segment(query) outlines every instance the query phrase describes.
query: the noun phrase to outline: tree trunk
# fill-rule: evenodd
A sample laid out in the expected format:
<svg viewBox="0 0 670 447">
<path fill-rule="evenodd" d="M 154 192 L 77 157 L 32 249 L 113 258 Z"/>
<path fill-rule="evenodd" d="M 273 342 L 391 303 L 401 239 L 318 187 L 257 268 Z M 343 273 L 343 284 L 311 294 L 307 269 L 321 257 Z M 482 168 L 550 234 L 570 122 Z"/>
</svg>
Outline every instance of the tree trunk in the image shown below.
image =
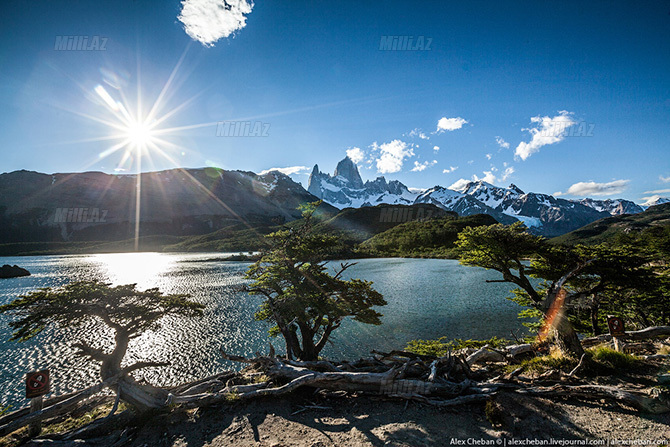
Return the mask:
<svg viewBox="0 0 670 447">
<path fill-rule="evenodd" d="M 579 360 L 584 353 L 582 345 L 572 325 L 566 316 L 562 313 L 557 317 L 557 321 L 555 325 L 555 334 L 556 342 L 560 350 L 564 353 L 574 357 Z"/>
<path fill-rule="evenodd" d="M 597 336 L 601 334 L 600 328 L 598 322 L 599 304 L 595 302 L 594 302 L 590 310 L 591 324 L 594 337 L 595 336 Z"/>
<path fill-rule="evenodd" d="M 154 408 L 159 408 L 164 406 L 168 395 L 168 391 L 149 385 L 141 385 L 129 375 L 121 378 L 112 388 L 120 397 L 125 402 L 135 407 L 140 411 L 145 411 Z M 105 381 L 117 375 L 122 372 L 121 363 L 127 351 L 130 339 L 130 334 L 124 330 L 117 330 L 115 336 L 115 346 L 113 351 L 102 362 L 100 373 L 102 380 Z"/>
<path fill-rule="evenodd" d="M 299 360 L 306 361 L 313 361 L 318 360 L 318 353 L 315 346 L 313 339 L 314 335 L 309 325 L 305 323 L 299 322 L 299 325 L 302 338 L 302 351 Z"/>
</svg>

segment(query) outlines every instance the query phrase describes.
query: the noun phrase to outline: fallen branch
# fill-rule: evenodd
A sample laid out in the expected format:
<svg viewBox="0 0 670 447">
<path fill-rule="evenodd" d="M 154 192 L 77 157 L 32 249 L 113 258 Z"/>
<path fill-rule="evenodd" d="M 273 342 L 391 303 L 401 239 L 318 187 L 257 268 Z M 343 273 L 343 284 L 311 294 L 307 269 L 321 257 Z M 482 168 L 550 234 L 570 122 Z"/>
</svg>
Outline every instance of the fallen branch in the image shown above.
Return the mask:
<svg viewBox="0 0 670 447">
<path fill-rule="evenodd" d="M 485 346 L 476 351 L 468 356 L 466 359 L 467 364 L 470 366 L 476 363 L 483 362 L 501 362 L 505 360 L 505 357 L 499 353 L 489 350 L 489 346 L 485 344 Z"/>
<path fill-rule="evenodd" d="M 630 391 L 610 386 L 592 385 L 579 385 L 575 386 L 563 385 L 557 385 L 547 388 L 534 387 L 522 388 L 517 389 L 515 392 L 541 396 L 563 396 L 578 397 L 590 400 L 606 398 L 615 400 L 618 403 L 626 405 L 641 411 L 654 414 L 658 414 L 670 412 L 670 403 L 658 397 L 652 397 L 637 391 Z"/>
<path fill-rule="evenodd" d="M 0 426 L 0 437 L 4 436 L 26 425 L 66 413 L 83 400 L 99 392 L 106 387 L 117 383 L 123 374 L 119 373 L 108 379 L 98 384 L 85 389 L 75 394 L 71 397 L 37 412 L 27 414 L 4 425 Z"/>
<path fill-rule="evenodd" d="M 620 337 L 621 338 L 627 340 L 644 340 L 657 337 L 670 336 L 670 326 L 653 326 L 655 327 L 650 327 L 637 331 L 626 332 L 625 335 Z M 612 336 L 608 334 L 603 334 L 603 335 L 582 339 L 582 346 L 589 347 L 602 343 L 610 342 L 612 340 Z"/>
</svg>

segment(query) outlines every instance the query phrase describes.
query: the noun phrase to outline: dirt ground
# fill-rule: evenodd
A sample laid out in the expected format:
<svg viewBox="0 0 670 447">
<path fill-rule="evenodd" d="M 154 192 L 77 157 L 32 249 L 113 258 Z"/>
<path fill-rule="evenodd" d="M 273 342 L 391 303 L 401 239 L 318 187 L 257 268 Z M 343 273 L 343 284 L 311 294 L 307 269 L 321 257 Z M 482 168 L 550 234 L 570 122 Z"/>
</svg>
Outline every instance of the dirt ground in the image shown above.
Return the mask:
<svg viewBox="0 0 670 447">
<path fill-rule="evenodd" d="M 199 410 L 195 412 L 176 412 L 167 416 L 151 419 L 119 439 L 121 432 L 109 435 L 102 445 L 120 445 L 153 447 L 168 446 L 178 447 L 211 446 L 315 447 L 338 446 L 439 446 L 462 445 L 533 445 L 534 440 L 581 440 L 604 441 L 598 445 L 617 445 L 616 440 L 653 445 L 667 445 L 670 438 L 670 415 L 643 415 L 607 402 L 589 403 L 572 400 L 550 401 L 545 399 L 507 394 L 495 397 L 503 424 L 495 428 L 487 419 L 483 403 L 448 409 L 441 409 L 413 402 L 394 401 L 362 396 L 354 397 L 325 396 L 305 391 L 281 400 L 269 399 Z"/>
</svg>

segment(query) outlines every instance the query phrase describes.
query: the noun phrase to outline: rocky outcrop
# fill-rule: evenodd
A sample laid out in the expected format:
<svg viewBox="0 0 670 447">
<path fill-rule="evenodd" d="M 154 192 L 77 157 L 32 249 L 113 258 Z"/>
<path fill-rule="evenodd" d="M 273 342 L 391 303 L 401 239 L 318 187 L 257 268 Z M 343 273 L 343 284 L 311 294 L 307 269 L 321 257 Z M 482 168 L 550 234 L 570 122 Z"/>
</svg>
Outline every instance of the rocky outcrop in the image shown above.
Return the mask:
<svg viewBox="0 0 670 447">
<path fill-rule="evenodd" d="M 30 272 L 16 265 L 11 266 L 6 264 L 0 267 L 0 279 L 12 278 L 19 277 L 30 276 Z"/>
</svg>

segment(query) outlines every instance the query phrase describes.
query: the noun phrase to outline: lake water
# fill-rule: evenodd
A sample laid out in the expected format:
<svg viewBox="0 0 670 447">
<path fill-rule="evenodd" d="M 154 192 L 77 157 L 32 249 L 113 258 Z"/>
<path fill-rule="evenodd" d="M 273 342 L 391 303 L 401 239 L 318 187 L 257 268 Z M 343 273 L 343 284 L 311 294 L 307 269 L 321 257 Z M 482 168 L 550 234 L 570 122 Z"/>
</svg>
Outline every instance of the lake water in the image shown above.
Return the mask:
<svg viewBox="0 0 670 447">
<path fill-rule="evenodd" d="M 165 293 L 186 293 L 207 306 L 203 317 L 194 319 L 165 318 L 161 330 L 145 334 L 132 342 L 125 360 L 129 363 L 139 360 L 171 361 L 170 367 L 142 370 L 138 375 L 157 385 L 177 384 L 240 366 L 220 359 L 220 347 L 229 353 L 251 356 L 257 351 L 266 352 L 271 341 L 278 352 L 283 352 L 283 339 L 268 337 L 268 324 L 255 321 L 253 317 L 261 299 L 235 291 L 244 283 L 243 274 L 249 263 L 211 260 L 223 254 L 179 254 L 133 253 L 65 256 L 0 257 L 0 264 L 16 264 L 29 270 L 33 276 L 0 280 L 0 304 L 5 304 L 20 295 L 41 287 L 56 287 L 73 281 L 97 278 L 117 284 L 137 283 L 140 290 L 158 286 Z M 504 299 L 509 294 L 510 284 L 486 283 L 486 279 L 499 278 L 495 272 L 460 265 L 454 260 L 408 259 L 362 259 L 348 271 L 348 276 L 373 281 L 375 288 L 385 296 L 389 304 L 379 310 L 384 314 L 382 326 L 373 326 L 347 321 L 332 336 L 332 342 L 321 354 L 326 357 L 355 359 L 369 354 L 370 350 L 402 349 L 413 339 L 505 337 L 523 328 L 517 317 L 519 306 Z M 27 402 L 23 397 L 25 373 L 32 370 L 50 368 L 55 393 L 72 391 L 98 382 L 98 365 L 75 355 L 71 345 L 82 339 L 97 347 L 112 347 L 111 332 L 94 325 L 77 328 L 49 328 L 29 342 L 8 342 L 11 333 L 8 315 L 0 315 L 0 403 L 22 406 Z"/>
</svg>

